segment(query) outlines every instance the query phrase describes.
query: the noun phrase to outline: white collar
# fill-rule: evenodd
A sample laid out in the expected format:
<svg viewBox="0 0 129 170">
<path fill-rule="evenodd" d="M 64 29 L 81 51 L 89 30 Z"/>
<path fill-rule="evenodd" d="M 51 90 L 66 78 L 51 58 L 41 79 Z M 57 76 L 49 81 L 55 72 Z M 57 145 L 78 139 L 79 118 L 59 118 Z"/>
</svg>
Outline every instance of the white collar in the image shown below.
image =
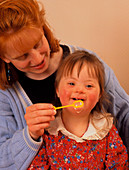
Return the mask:
<svg viewBox="0 0 129 170">
<path fill-rule="evenodd" d="M 83 136 L 82 137 L 78 137 L 75 135 L 66 130 L 62 121 L 61 114 L 60 112 L 55 119 L 55 120 L 50 123 L 50 127 L 46 129 L 49 133 L 49 134 L 58 136 L 58 132 L 61 131 L 61 133 L 67 136 L 72 139 L 76 140 L 78 142 L 84 142 L 86 140 L 102 140 L 108 133 L 112 127 L 113 123 L 113 119 L 110 115 L 112 114 L 106 113 L 106 117 L 99 113 L 95 112 L 94 111 L 92 118 L 90 118 L 89 125 L 87 130 Z"/>
</svg>

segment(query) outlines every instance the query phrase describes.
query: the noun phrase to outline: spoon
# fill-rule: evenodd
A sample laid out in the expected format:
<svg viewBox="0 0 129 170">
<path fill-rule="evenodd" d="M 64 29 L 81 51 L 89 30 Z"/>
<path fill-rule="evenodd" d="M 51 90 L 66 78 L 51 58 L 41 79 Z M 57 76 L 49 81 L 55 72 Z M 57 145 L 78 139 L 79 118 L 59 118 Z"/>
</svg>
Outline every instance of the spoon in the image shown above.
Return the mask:
<svg viewBox="0 0 129 170">
<path fill-rule="evenodd" d="M 74 104 L 68 105 L 57 107 L 54 106 L 54 108 L 55 110 L 64 108 L 68 107 L 81 108 L 84 104 L 82 100 L 77 100 L 72 103 Z"/>
</svg>

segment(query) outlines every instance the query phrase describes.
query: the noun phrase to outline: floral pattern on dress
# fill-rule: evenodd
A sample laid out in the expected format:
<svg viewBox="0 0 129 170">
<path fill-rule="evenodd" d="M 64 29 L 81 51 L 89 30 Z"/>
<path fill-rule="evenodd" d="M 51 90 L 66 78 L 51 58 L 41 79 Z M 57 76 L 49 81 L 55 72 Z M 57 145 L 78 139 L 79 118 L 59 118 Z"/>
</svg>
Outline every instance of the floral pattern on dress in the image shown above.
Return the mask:
<svg viewBox="0 0 129 170">
<path fill-rule="evenodd" d="M 60 131 L 58 135 L 58 136 L 51 135 L 47 132 L 45 132 L 43 137 L 44 141 L 40 151 L 32 162 L 28 170 L 46 170 L 50 169 L 55 170 L 104 170 L 102 169 L 111 170 L 128 170 L 128 158 L 126 149 L 121 139 L 118 134 L 118 132 L 115 126 L 113 125 L 107 136 L 101 140 L 85 140 L 81 143 L 69 138 L 61 133 Z"/>
</svg>

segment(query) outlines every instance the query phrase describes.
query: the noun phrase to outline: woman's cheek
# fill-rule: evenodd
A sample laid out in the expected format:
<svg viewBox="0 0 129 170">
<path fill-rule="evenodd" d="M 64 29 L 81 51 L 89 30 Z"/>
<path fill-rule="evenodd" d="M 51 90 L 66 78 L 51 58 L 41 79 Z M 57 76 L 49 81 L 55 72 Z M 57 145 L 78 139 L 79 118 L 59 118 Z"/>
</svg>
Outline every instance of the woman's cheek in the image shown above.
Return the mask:
<svg viewBox="0 0 129 170">
<path fill-rule="evenodd" d="M 26 62 L 12 62 L 12 63 L 17 69 L 21 70 L 25 69 L 28 65 L 28 63 Z"/>
</svg>

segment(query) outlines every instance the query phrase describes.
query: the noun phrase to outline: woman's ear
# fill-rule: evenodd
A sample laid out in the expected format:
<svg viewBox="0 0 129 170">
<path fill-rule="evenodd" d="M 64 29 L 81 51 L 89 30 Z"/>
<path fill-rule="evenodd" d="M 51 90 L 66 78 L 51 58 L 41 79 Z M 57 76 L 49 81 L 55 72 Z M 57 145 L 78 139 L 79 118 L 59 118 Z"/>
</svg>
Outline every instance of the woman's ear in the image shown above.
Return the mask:
<svg viewBox="0 0 129 170">
<path fill-rule="evenodd" d="M 7 63 L 10 63 L 10 60 L 5 57 L 0 56 L 3 61 Z"/>
</svg>

